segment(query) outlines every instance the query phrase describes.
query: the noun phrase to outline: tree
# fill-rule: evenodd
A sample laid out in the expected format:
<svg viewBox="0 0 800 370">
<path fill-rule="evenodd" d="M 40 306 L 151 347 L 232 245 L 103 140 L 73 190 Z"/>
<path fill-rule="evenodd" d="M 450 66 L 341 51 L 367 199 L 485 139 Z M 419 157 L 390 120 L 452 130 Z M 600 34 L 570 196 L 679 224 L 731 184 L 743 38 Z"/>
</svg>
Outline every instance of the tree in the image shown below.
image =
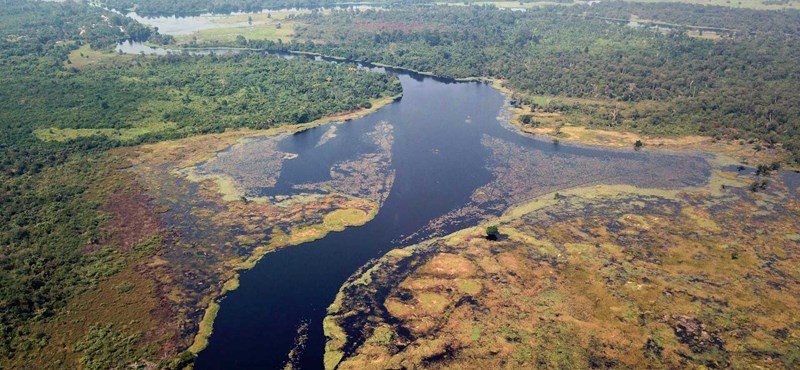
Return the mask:
<svg viewBox="0 0 800 370">
<path fill-rule="evenodd" d="M 247 40 L 244 36 L 240 35 L 237 35 L 236 38 L 236 43 L 239 45 L 243 46 L 247 45 L 248 41 Z"/>
<path fill-rule="evenodd" d="M 634 146 L 635 150 L 640 150 L 643 146 L 644 145 L 642 141 L 640 140 L 636 140 L 636 143 L 635 141 Z"/>
<path fill-rule="evenodd" d="M 498 228 L 496 225 L 491 225 L 493 226 L 488 226 L 486 229 L 487 239 L 492 240 L 496 240 L 499 233 Z"/>
<path fill-rule="evenodd" d="M 526 125 L 529 125 L 531 123 L 532 119 L 530 115 L 526 115 L 522 116 L 522 123 Z"/>
</svg>

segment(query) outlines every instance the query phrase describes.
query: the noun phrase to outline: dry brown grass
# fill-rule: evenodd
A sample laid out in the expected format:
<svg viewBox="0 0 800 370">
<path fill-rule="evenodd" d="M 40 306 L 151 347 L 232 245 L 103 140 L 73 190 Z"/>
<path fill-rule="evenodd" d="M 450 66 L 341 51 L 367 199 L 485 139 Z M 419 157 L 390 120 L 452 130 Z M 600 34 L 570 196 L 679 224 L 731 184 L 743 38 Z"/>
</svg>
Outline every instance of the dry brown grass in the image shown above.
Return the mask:
<svg viewBox="0 0 800 370">
<path fill-rule="evenodd" d="M 580 193 L 570 194 L 554 204 L 528 208 L 528 212 L 502 219 L 500 231 L 509 238 L 493 242 L 482 238 L 482 228 L 467 229 L 452 236 L 413 247 L 402 253 L 391 253 L 354 284 L 368 284 L 358 295 L 380 286 L 391 290 L 383 304 L 387 316 L 378 315 L 369 319 L 389 341 L 366 341 L 340 363 L 339 369 L 408 367 L 443 368 L 686 368 L 709 367 L 754 368 L 795 368 L 800 340 L 800 285 L 795 267 L 800 261 L 800 246 L 793 235 L 800 226 L 800 201 L 788 193 L 779 179 L 765 192 L 753 193 L 746 189 L 747 177 L 728 181 L 726 189 L 720 192 L 693 189 L 667 197 L 631 191 L 602 197 L 582 197 Z M 332 323 L 351 312 L 368 312 L 340 293 L 339 306 L 329 318 Z M 467 276 L 479 289 L 459 289 Z M 409 262 L 409 269 L 397 268 Z"/>
</svg>

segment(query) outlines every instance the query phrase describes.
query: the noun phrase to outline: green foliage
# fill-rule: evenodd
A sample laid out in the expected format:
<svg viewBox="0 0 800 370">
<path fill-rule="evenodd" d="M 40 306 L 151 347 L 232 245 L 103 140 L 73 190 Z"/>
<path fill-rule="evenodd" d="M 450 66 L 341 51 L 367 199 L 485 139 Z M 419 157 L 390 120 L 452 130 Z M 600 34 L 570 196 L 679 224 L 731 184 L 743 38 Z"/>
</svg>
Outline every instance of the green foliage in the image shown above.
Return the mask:
<svg viewBox="0 0 800 370">
<path fill-rule="evenodd" d="M 259 12 L 265 9 L 312 8 L 344 6 L 353 5 L 354 2 L 347 0 L 183 0 L 179 1 L 161 0 L 107 0 L 103 3 L 109 8 L 125 10 L 134 8 L 139 15 L 150 16 L 170 16 L 174 15 L 183 16 L 199 15 L 205 13 L 226 14 L 234 12 Z M 379 5 L 427 3 L 427 0 L 375 0 L 368 3 Z"/>
<path fill-rule="evenodd" d="M 644 4 L 635 2 L 617 1 L 602 1 L 604 2 L 592 5 L 590 14 L 594 16 L 626 20 L 635 15 L 638 19 L 656 21 L 685 28 L 693 28 L 721 33 L 725 35 L 743 35 L 749 33 L 783 35 L 791 34 L 796 35 L 800 34 L 800 12 L 794 10 L 782 11 L 762 11 L 750 9 L 732 9 L 728 7 L 698 5 L 666 2 Z M 578 15 L 583 9 L 577 6 L 577 9 L 561 9 Z"/>
<path fill-rule="evenodd" d="M 0 231 L 0 321 L 0 355 L 10 357 L 18 350 L 26 350 L 27 334 L 17 329 L 29 320 L 46 319 L 63 307 L 66 299 L 79 293 L 120 270 L 124 263 L 114 248 L 105 248 L 90 254 L 84 252 L 90 243 L 102 239 L 101 226 L 106 218 L 95 209 L 101 204 L 98 199 L 87 195 L 88 190 L 111 173 L 108 163 L 84 158 L 69 160 L 65 164 L 45 170 L 37 174 L 28 174 L 16 177 L 0 177 L 0 224 L 4 225 Z"/>
<path fill-rule="evenodd" d="M 126 335 L 115 330 L 112 325 L 96 325 L 91 328 L 85 338 L 80 342 L 75 345 L 75 350 L 82 353 L 80 360 L 81 368 L 88 370 L 102 370 L 114 368 L 120 368 L 128 364 L 133 360 L 135 343 L 138 337 L 137 335 Z"/>
<path fill-rule="evenodd" d="M 11 8 L 12 17 L 0 16 L 0 45 L 5 57 L 0 59 L 0 171 L 11 176 L 40 171 L 44 167 L 61 163 L 72 153 L 98 151 L 112 147 L 222 131 L 228 128 L 264 128 L 286 123 L 305 123 L 331 113 L 353 110 L 364 106 L 369 99 L 398 94 L 401 88 L 395 76 L 353 69 L 351 65 L 318 63 L 300 58 L 292 61 L 259 53 L 244 53 L 233 56 L 170 56 L 159 58 L 140 57 L 130 64 L 99 66 L 80 70 L 63 68 L 62 63 L 79 42 L 91 42 L 94 47 L 110 45 L 125 39 L 137 40 L 150 34 L 133 37 L 125 33 L 107 35 L 94 30 L 81 35 L 77 28 L 88 28 L 107 17 L 112 24 L 127 22 L 122 27 L 129 30 L 144 27 L 129 19 L 78 4 L 24 3 Z M 16 36 L 39 32 L 37 37 Z"/>
<path fill-rule="evenodd" d="M 497 226 L 493 225 L 492 226 L 488 226 L 486 229 L 486 232 L 487 236 L 495 236 L 499 233 L 498 228 Z"/>
<path fill-rule="evenodd" d="M 40 74 L 2 74 L 0 90 L 0 121 L 7 123 L 1 143 L 6 153 L 0 165 L 1 169 L 12 176 L 61 162 L 66 153 L 95 151 L 119 145 L 128 145 L 200 134 L 221 132 L 228 128 L 266 128 L 288 123 L 303 123 L 312 121 L 330 113 L 354 110 L 364 105 L 365 100 L 398 94 L 401 88 L 395 76 L 353 69 L 350 65 L 319 63 L 301 58 L 290 60 L 258 53 L 244 53 L 230 56 L 170 56 L 158 58 L 140 57 L 131 64 L 100 66 L 62 73 L 59 79 Z M 38 138 L 57 140 L 45 143 Z"/>
<path fill-rule="evenodd" d="M 170 361 L 166 363 L 163 367 L 169 369 L 178 370 L 190 368 L 193 364 L 195 359 L 195 355 L 189 351 L 183 351 L 177 358 Z"/>
<path fill-rule="evenodd" d="M 104 227 L 108 217 L 98 210 L 110 192 L 123 189 L 130 180 L 116 170 L 125 164 L 103 151 L 114 147 L 222 131 L 229 128 L 265 128 L 281 124 L 308 122 L 328 114 L 357 109 L 370 99 L 399 94 L 401 88 L 395 76 L 359 70 L 348 64 L 317 63 L 303 58 L 288 60 L 256 53 L 231 56 L 200 56 L 138 57 L 127 63 L 91 66 L 80 70 L 63 67 L 69 52 L 88 42 L 95 48 L 105 48 L 123 40 L 153 39 L 152 30 L 120 15 L 72 2 L 50 3 L 13 1 L 5 3 L 0 19 L 0 221 L 0 323 L 0 356 L 9 357 L 32 349 L 43 341 L 36 334 L 23 330 L 29 323 L 53 318 L 71 298 L 124 269 L 128 258 L 151 254 L 161 245 L 158 237 L 136 245 L 132 251 L 124 252 L 109 244 Z M 109 368 L 114 355 L 128 350 L 112 346 L 113 353 L 102 352 L 98 343 L 106 338 L 120 339 L 127 347 L 130 337 L 121 337 L 108 328 L 96 328 L 80 347 L 85 354 L 83 366 Z M 123 284 L 116 289 L 120 294 L 133 288 Z"/>
<path fill-rule="evenodd" d="M 800 11 L 763 12 L 670 4 L 637 4 L 634 8 L 660 20 L 699 26 L 727 27 L 721 40 L 713 41 L 689 37 L 682 26 L 673 26 L 668 32 L 626 26 L 629 11 L 624 12 L 623 19 L 609 20 L 605 18 L 623 5 L 603 3 L 590 6 L 532 8 L 525 12 L 504 11 L 488 7 L 428 7 L 394 9 L 390 11 L 335 11 L 330 14 L 314 13 L 295 18 L 308 25 L 298 28 L 297 39 L 321 40 L 325 43 L 294 42 L 281 45 L 267 42 L 262 46 L 283 49 L 294 49 L 393 65 L 443 76 L 460 78 L 483 76 L 503 78 L 510 87 L 524 94 L 582 98 L 636 105 L 637 111 L 619 115 L 614 106 L 589 106 L 577 103 L 548 108 L 557 111 L 575 111 L 590 117 L 588 124 L 617 127 L 649 134 L 698 134 L 736 139 L 758 139 L 770 145 L 779 143 L 800 159 L 800 91 L 796 88 L 800 74 L 800 29 Z"/>
</svg>

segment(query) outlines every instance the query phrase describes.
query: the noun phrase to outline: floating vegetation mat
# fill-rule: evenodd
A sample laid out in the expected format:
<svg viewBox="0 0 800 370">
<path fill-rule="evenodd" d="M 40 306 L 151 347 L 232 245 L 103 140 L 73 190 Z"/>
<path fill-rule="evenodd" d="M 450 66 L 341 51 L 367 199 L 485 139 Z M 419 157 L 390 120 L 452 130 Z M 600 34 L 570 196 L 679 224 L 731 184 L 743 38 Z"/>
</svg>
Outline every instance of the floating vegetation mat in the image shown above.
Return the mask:
<svg viewBox="0 0 800 370">
<path fill-rule="evenodd" d="M 387 197 L 395 179 L 395 171 L 390 168 L 393 142 L 393 128 L 388 122 L 380 122 L 374 130 L 366 134 L 368 141 L 373 144 L 376 149 L 372 152 L 360 154 L 357 158 L 336 163 L 330 170 L 330 180 L 317 183 L 293 185 L 295 189 L 309 190 L 318 193 L 323 193 L 335 188 L 337 192 L 351 196 L 370 200 L 382 205 Z M 332 138 L 325 139 L 330 135 L 332 128 L 322 136 L 326 142 Z"/>
<path fill-rule="evenodd" d="M 157 280 L 157 295 L 166 321 L 176 323 L 179 333 L 171 343 L 179 348 L 186 348 L 194 341 L 190 349 L 195 352 L 204 349 L 218 305 L 213 300 L 237 285 L 237 270 L 250 268 L 266 253 L 276 249 L 322 238 L 329 232 L 364 224 L 376 215 L 392 186 L 394 174 L 390 167 L 393 132 L 390 123 L 382 122 L 362 136 L 373 150 L 334 164 L 330 170 L 330 180 L 321 183 L 295 184 L 296 188 L 306 192 L 266 197 L 250 196 L 254 189 L 274 186 L 279 179 L 284 162 L 296 157 L 279 149 L 280 140 L 288 137 L 286 130 L 274 132 L 232 132 L 142 146 L 127 150 L 132 168 L 150 210 L 148 217 L 155 217 L 162 228 L 163 245 L 154 258 L 140 268 L 140 272 Z"/>
<path fill-rule="evenodd" d="M 423 229 L 404 240 L 417 240 L 422 235 L 442 235 L 445 230 L 472 225 L 480 221 L 498 216 L 511 206 L 557 190 L 597 184 L 612 184 L 629 185 L 645 188 L 674 189 L 705 184 L 712 168 L 703 157 L 688 155 L 673 155 L 657 152 L 631 152 L 626 155 L 602 156 L 596 152 L 592 155 L 583 155 L 544 151 L 538 148 L 485 135 L 480 142 L 491 152 L 487 166 L 494 176 L 494 180 L 474 191 L 468 204 L 432 221 Z"/>
<path fill-rule="evenodd" d="M 751 191 L 752 176 L 716 170 L 707 185 L 670 189 L 647 189 L 658 173 L 648 172 L 629 185 L 595 185 L 542 195 L 505 213 L 496 223 L 500 231 L 497 240 L 486 239 L 486 224 L 391 252 L 352 276 L 341 289 L 325 320 L 327 369 L 440 368 L 794 368 L 800 367 L 800 269 L 800 208 L 794 185 L 787 186 L 780 175 L 771 175 L 765 187 Z M 559 178 L 580 176 L 581 169 L 567 169 L 556 174 L 537 172 L 538 183 L 559 182 Z M 541 171 L 517 162 L 510 174 L 501 161 L 497 168 L 500 179 L 516 179 L 520 172 Z M 517 150 L 493 141 L 497 151 Z M 510 183 L 489 184 L 484 192 Z M 516 199 L 515 191 L 498 193 Z"/>
</svg>

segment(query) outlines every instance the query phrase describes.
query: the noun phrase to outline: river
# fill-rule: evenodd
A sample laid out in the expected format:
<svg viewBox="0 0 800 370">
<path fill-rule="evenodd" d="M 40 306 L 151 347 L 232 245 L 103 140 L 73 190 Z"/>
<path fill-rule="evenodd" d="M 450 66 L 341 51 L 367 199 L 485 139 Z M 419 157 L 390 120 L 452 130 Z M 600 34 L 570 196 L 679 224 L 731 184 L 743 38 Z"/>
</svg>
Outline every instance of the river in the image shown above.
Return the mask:
<svg viewBox="0 0 800 370">
<path fill-rule="evenodd" d="M 710 168 L 702 157 L 629 150 L 616 151 L 554 143 L 521 135 L 498 118 L 506 109 L 506 98 L 488 84 L 476 82 L 462 83 L 393 70 L 399 76 L 404 92 L 403 98 L 368 116 L 338 125 L 336 136 L 324 145 L 318 144 L 330 125 L 321 126 L 287 137 L 278 144 L 281 151 L 298 154 L 298 158 L 286 161 L 274 189 L 291 189 L 294 184 L 326 180 L 331 165 L 357 155 L 364 135 L 380 122 L 389 122 L 394 128 L 391 167 L 397 174 L 391 192 L 376 217 L 365 225 L 330 234 L 322 239 L 268 254 L 252 269 L 241 273 L 239 288 L 223 297 L 209 345 L 197 358 L 195 369 L 276 369 L 284 366 L 294 345 L 298 327 L 308 324 L 306 347 L 299 354 L 299 366 L 305 369 L 322 369 L 325 341 L 322 325 L 326 310 L 347 278 L 372 259 L 380 257 L 389 250 L 426 239 L 434 231 L 441 234 L 474 225 L 480 217 L 460 217 L 435 230 L 426 227 L 434 220 L 472 203 L 475 190 L 496 180 L 497 173 L 492 171 L 497 155 L 487 143 L 504 142 L 536 155 L 515 160 L 526 165 L 515 170 L 532 172 L 528 183 L 535 194 L 537 184 L 541 184 L 541 193 L 594 183 L 628 183 L 636 185 L 674 187 L 700 185 L 706 181 Z M 140 51 L 121 45 L 119 49 L 135 53 Z"/>
<path fill-rule="evenodd" d="M 564 145 L 559 145 L 522 136 L 502 125 L 497 116 L 504 108 L 504 96 L 488 85 L 480 83 L 457 83 L 411 74 L 400 74 L 405 97 L 367 117 L 339 125 L 336 137 L 324 146 L 316 145 L 328 127 L 319 127 L 287 138 L 280 144 L 283 151 L 300 154 L 297 159 L 286 162 L 275 189 L 286 188 L 296 183 L 322 180 L 331 164 L 355 155 L 353 148 L 363 133 L 383 120 L 393 124 L 395 137 L 392 164 L 397 176 L 388 198 L 375 219 L 363 226 L 331 234 L 320 240 L 268 254 L 253 269 L 242 273 L 239 289 L 228 294 L 222 301 L 208 348 L 201 352 L 196 363 L 196 369 L 245 368 L 275 369 L 283 366 L 294 343 L 297 329 L 304 322 L 308 324 L 308 340 L 300 362 L 305 369 L 321 368 L 325 341 L 321 322 L 342 283 L 365 263 L 400 245 L 399 240 L 422 229 L 432 220 L 469 203 L 474 190 L 492 181 L 494 177 L 487 165 L 492 151 L 481 142 L 487 136 L 516 143 L 549 157 L 565 158 L 577 164 L 588 158 L 610 165 L 623 158 L 659 168 L 677 165 L 687 158 L 632 151 L 611 151 Z M 473 225 L 474 219 L 466 218 L 439 231 L 447 232 Z M 614 178 L 621 174 L 607 174 L 601 165 L 592 176 L 598 179 Z M 419 241 L 428 235 L 423 233 L 404 243 Z"/>
</svg>

